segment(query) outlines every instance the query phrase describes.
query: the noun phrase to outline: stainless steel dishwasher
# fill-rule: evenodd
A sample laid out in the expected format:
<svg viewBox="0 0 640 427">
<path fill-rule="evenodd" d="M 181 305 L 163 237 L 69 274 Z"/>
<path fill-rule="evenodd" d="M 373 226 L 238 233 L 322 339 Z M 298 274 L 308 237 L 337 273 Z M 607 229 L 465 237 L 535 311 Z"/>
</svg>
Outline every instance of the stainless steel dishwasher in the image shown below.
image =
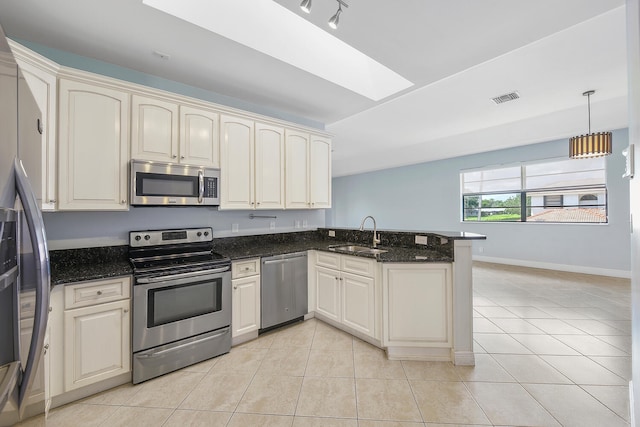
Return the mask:
<svg viewBox="0 0 640 427">
<path fill-rule="evenodd" d="M 307 252 L 294 253 L 262 258 L 261 279 L 261 330 L 265 330 L 284 323 L 301 318 L 308 313 L 307 268 Z"/>
</svg>

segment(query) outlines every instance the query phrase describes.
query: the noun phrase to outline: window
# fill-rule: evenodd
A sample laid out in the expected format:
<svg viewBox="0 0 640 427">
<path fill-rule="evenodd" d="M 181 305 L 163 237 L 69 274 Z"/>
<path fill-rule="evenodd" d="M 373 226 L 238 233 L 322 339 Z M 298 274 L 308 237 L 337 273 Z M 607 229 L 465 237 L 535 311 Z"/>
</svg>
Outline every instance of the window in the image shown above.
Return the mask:
<svg viewBox="0 0 640 427">
<path fill-rule="evenodd" d="M 541 162 L 524 163 L 520 165 L 478 170 L 464 171 L 460 172 L 462 200 L 462 221 L 505 222 L 601 223 L 607 223 L 606 163 L 604 158 L 590 159 L 570 160 L 566 159 Z"/>
</svg>

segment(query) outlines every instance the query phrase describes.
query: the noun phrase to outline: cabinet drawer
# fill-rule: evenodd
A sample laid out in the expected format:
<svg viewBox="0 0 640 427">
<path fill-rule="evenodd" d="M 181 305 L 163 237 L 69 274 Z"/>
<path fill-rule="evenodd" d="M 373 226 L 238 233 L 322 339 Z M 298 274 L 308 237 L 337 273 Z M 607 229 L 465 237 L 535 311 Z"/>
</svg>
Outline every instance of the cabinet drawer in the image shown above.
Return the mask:
<svg viewBox="0 0 640 427">
<path fill-rule="evenodd" d="M 233 262 L 232 265 L 232 278 L 234 279 L 256 275 L 260 275 L 260 258 L 255 258 L 255 259 Z"/>
<path fill-rule="evenodd" d="M 371 259 L 367 259 L 362 257 L 343 255 L 341 259 L 341 267 L 340 267 L 342 271 L 366 276 L 371 277 L 375 277 L 376 261 Z"/>
<path fill-rule="evenodd" d="M 65 309 L 70 309 L 114 301 L 130 298 L 130 277 L 120 277 L 111 279 L 101 280 L 74 285 L 68 285 L 64 287 L 65 297 Z"/>
<path fill-rule="evenodd" d="M 338 254 L 325 252 L 321 251 L 317 251 L 317 259 L 316 264 L 322 266 L 335 269 L 340 269 L 340 255 Z"/>
</svg>

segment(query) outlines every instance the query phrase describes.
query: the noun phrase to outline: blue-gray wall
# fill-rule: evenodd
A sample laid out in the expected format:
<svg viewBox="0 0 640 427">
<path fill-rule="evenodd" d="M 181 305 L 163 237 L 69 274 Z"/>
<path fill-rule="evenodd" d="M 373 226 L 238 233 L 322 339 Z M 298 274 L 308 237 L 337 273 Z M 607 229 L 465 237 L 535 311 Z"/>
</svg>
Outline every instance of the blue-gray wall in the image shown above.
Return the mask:
<svg viewBox="0 0 640 427">
<path fill-rule="evenodd" d="M 629 182 L 621 177 L 624 170 L 624 159 L 620 151 L 628 145 L 628 131 L 624 129 L 613 131 L 613 154 L 607 158 L 607 178 L 609 209 L 609 221 L 608 225 L 517 223 L 462 223 L 459 176 L 460 170 L 568 156 L 568 140 L 553 141 L 368 173 L 333 178 L 333 209 L 327 212 L 327 226 L 356 227 L 364 216 L 373 215 L 381 229 L 464 231 L 485 234 L 488 240 L 474 242 L 474 257 L 507 260 L 515 264 L 557 268 L 566 270 L 627 275 L 630 269 Z"/>
</svg>

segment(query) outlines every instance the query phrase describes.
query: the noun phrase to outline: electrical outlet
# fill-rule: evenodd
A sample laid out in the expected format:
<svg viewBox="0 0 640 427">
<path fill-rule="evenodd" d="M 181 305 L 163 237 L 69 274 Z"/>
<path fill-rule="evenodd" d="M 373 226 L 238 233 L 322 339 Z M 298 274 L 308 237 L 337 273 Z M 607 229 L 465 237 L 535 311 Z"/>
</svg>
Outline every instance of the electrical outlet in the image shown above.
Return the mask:
<svg viewBox="0 0 640 427">
<path fill-rule="evenodd" d="M 480 253 L 483 253 L 484 251 L 484 247 L 480 246 L 478 249 L 479 254 Z"/>
<path fill-rule="evenodd" d="M 239 225 L 237 224 L 232 224 L 232 233 L 238 233 L 239 229 Z"/>
<path fill-rule="evenodd" d="M 417 235 L 415 237 L 415 243 L 418 244 L 422 245 L 426 245 L 428 244 L 428 240 L 427 236 L 423 236 Z"/>
<path fill-rule="evenodd" d="M 328 236 L 331 237 L 335 237 L 335 231 L 333 230 L 329 230 L 328 232 Z"/>
<path fill-rule="evenodd" d="M 299 220 L 295 220 L 295 225 L 294 225 L 296 229 L 302 228 L 301 227 L 301 221 Z"/>
<path fill-rule="evenodd" d="M 275 221 L 271 221 L 270 224 L 270 230 L 275 230 L 276 226 L 276 222 Z"/>
</svg>

